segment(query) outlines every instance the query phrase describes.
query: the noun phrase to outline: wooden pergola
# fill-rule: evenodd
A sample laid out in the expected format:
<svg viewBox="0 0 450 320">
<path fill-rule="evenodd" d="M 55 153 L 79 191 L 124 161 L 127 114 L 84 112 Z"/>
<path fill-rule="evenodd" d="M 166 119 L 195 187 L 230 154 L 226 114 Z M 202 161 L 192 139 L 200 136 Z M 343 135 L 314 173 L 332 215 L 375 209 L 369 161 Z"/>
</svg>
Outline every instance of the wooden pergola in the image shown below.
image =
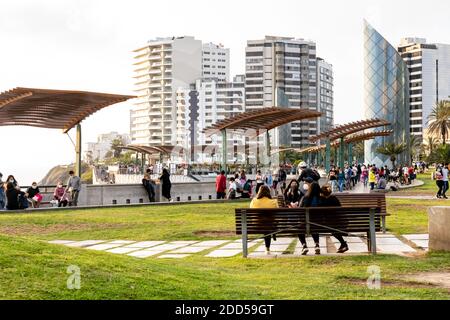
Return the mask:
<svg viewBox="0 0 450 320">
<path fill-rule="evenodd" d="M 221 132 L 222 136 L 222 169 L 226 171 L 227 157 L 227 139 L 226 130 L 255 130 L 255 135 L 259 136 L 261 131 L 265 131 L 265 140 L 267 155 L 270 159 L 271 154 L 270 149 L 269 130 L 271 130 L 282 125 L 297 121 L 319 117 L 323 114 L 315 110 L 305 109 L 298 109 L 278 107 L 266 107 L 245 112 L 229 118 L 219 121 L 202 131 L 208 135 L 212 135 Z"/>
<path fill-rule="evenodd" d="M 77 175 L 81 175 L 81 121 L 96 112 L 111 105 L 122 102 L 136 97 L 129 95 L 122 95 L 82 91 L 44 89 L 28 88 L 19 87 L 0 93 L 0 126 L 7 126 L 20 125 L 63 130 L 64 134 L 76 126 L 76 166 L 75 168 Z"/>
<path fill-rule="evenodd" d="M 329 171 L 330 167 L 330 150 L 332 141 L 339 139 L 339 163 L 340 167 L 344 167 L 344 150 L 345 138 L 346 138 L 356 133 L 366 130 L 390 125 L 390 122 L 382 119 L 375 118 L 375 119 L 362 120 L 341 125 L 339 125 L 330 130 L 311 137 L 308 139 L 312 142 L 316 142 L 322 139 L 326 139 L 325 151 L 325 163 L 326 171 Z"/>
</svg>

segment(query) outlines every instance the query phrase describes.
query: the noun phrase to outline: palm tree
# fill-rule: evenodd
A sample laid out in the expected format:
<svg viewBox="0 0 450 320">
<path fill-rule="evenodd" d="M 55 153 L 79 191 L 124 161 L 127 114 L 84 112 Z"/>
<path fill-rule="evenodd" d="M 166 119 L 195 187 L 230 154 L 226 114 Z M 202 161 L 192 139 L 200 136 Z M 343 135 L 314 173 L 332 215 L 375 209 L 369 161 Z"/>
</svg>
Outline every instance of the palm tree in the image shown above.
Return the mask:
<svg viewBox="0 0 450 320">
<path fill-rule="evenodd" d="M 420 155 L 421 144 L 422 140 L 418 137 L 420 136 L 412 135 L 410 138 L 410 145 L 411 155 L 411 159 L 412 161 L 419 152 Z"/>
<path fill-rule="evenodd" d="M 361 161 L 359 160 L 364 158 L 364 141 L 359 141 L 353 145 L 353 154 L 356 158 L 358 163 L 359 162 Z"/>
<path fill-rule="evenodd" d="M 392 143 L 388 143 L 384 145 L 377 148 L 376 151 L 377 152 L 384 155 L 389 156 L 392 163 L 393 168 L 395 169 L 395 163 L 397 156 L 407 150 L 407 145 L 404 143 L 398 144 Z"/>
<path fill-rule="evenodd" d="M 432 111 L 428 117 L 429 134 L 433 135 L 441 135 L 443 145 L 447 144 L 446 143 L 446 138 L 450 129 L 450 101 L 443 100 L 438 102 L 436 106 L 432 110 Z"/>
<path fill-rule="evenodd" d="M 426 148 L 426 149 L 430 155 L 433 151 L 434 151 L 435 147 L 438 143 L 438 141 L 435 137 L 431 136 L 429 136 L 427 141 Z"/>
</svg>

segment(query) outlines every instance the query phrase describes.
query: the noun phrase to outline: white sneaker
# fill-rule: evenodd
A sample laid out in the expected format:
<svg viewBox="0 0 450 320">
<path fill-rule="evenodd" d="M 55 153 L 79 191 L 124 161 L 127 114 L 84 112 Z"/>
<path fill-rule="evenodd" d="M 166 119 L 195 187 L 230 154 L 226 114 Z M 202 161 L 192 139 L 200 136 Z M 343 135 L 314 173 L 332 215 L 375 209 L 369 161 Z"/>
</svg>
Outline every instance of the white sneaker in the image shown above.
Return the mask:
<svg viewBox="0 0 450 320">
<path fill-rule="evenodd" d="M 309 251 L 310 250 L 306 247 L 303 247 L 302 252 L 301 250 L 301 255 L 306 255 Z"/>
</svg>

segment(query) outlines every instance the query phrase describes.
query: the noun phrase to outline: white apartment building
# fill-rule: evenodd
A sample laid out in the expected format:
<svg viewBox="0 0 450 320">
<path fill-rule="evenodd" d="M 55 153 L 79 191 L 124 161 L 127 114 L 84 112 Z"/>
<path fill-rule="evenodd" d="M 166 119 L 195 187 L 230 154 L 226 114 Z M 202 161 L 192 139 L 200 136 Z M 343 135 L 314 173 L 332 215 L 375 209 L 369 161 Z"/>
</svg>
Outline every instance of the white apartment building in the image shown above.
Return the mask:
<svg viewBox="0 0 450 320">
<path fill-rule="evenodd" d="M 182 37 L 160 38 L 150 41 L 144 46 L 135 50 L 135 91 L 138 97 L 137 101 L 131 111 L 130 122 L 132 143 L 154 146 L 161 145 L 177 145 L 177 90 L 188 89 L 199 80 L 203 79 L 219 83 L 228 81 L 229 75 L 229 49 L 212 43 L 205 43 L 188 36 Z"/>
<path fill-rule="evenodd" d="M 86 150 L 84 154 L 84 160 L 89 161 L 104 160 L 106 155 L 108 151 L 111 151 L 111 146 L 113 141 L 117 139 L 121 140 L 124 145 L 130 144 L 131 139 L 129 134 L 120 134 L 116 132 L 109 132 L 111 133 L 101 134 L 97 136 L 97 142 L 88 142 Z"/>
<path fill-rule="evenodd" d="M 250 110 L 265 107 L 275 106 L 293 108 L 305 108 L 320 110 L 318 80 L 318 59 L 316 55 L 316 46 L 315 42 L 302 39 L 296 39 L 289 37 L 280 37 L 266 36 L 263 40 L 247 40 L 246 55 L 246 109 Z M 273 146 L 286 145 L 299 148 L 311 145 L 308 139 L 311 135 L 319 134 L 320 125 L 318 120 L 313 119 L 291 123 L 272 131 L 271 136 L 271 142 Z M 324 108 L 332 110 L 332 66 L 320 59 L 321 70 L 328 68 L 330 72 L 329 79 L 323 80 L 323 86 L 328 87 L 326 95 L 331 98 Z M 332 112 L 327 114 L 332 117 Z M 331 82 L 331 86 L 326 85 Z"/>
<path fill-rule="evenodd" d="M 408 67 L 410 74 L 410 130 L 411 134 L 423 137 L 427 127 L 428 117 L 437 101 L 444 100 L 450 100 L 450 45 L 446 44 L 428 44 L 424 38 L 403 38 L 398 48 L 398 50 Z"/>
<path fill-rule="evenodd" d="M 202 79 L 205 81 L 229 82 L 230 64 L 230 50 L 219 43 L 219 45 L 209 42 L 211 43 L 204 43 L 202 53 Z"/>
<path fill-rule="evenodd" d="M 333 98 L 333 70 L 332 65 L 320 58 L 317 58 L 317 77 L 316 75 L 317 83 L 318 111 L 322 112 L 323 114 L 318 124 L 318 132 L 324 132 L 330 130 L 334 125 Z"/>
<path fill-rule="evenodd" d="M 222 82 L 198 80 L 190 89 L 179 89 L 177 92 L 177 145 L 183 146 L 188 151 L 193 145 L 196 149 L 195 157 L 190 156 L 191 161 L 206 162 L 219 161 L 220 153 L 219 147 L 222 141 L 221 134 L 216 134 L 209 136 L 202 132 L 204 129 L 221 120 L 234 116 L 239 113 L 245 112 L 245 78 L 242 74 L 234 77 L 233 82 Z M 244 145 L 245 141 L 243 136 L 236 133 L 227 135 L 227 140 L 228 146 L 240 146 Z M 210 147 L 206 150 L 217 152 L 215 156 L 202 155 L 200 151 L 206 146 Z M 236 158 L 241 159 L 242 155 L 235 155 Z"/>
<path fill-rule="evenodd" d="M 138 98 L 131 111 L 130 128 L 133 144 L 141 144 L 153 146 L 160 145 L 175 145 L 176 141 L 176 90 L 181 87 L 187 87 L 202 77 L 202 42 L 191 37 L 185 37 L 158 38 L 150 41 L 143 47 L 134 50 L 135 56 L 135 91 Z"/>
</svg>

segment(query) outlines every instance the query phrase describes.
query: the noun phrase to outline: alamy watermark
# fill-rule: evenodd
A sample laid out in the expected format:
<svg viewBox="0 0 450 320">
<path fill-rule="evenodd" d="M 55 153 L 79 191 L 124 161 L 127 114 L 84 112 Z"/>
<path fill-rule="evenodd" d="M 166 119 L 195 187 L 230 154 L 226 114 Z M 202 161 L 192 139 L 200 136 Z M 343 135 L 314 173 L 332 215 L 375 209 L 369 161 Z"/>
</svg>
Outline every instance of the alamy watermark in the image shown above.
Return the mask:
<svg viewBox="0 0 450 320">
<path fill-rule="evenodd" d="M 70 290 L 79 290 L 81 287 L 81 272 L 79 267 L 75 265 L 69 265 L 67 269 L 67 273 L 71 275 L 67 278 L 67 288 Z"/>
<path fill-rule="evenodd" d="M 367 285 L 368 289 L 372 290 L 376 290 L 381 289 L 381 270 L 379 266 L 375 265 L 372 265 L 367 268 L 367 272 L 369 276 L 367 280 Z"/>
</svg>

